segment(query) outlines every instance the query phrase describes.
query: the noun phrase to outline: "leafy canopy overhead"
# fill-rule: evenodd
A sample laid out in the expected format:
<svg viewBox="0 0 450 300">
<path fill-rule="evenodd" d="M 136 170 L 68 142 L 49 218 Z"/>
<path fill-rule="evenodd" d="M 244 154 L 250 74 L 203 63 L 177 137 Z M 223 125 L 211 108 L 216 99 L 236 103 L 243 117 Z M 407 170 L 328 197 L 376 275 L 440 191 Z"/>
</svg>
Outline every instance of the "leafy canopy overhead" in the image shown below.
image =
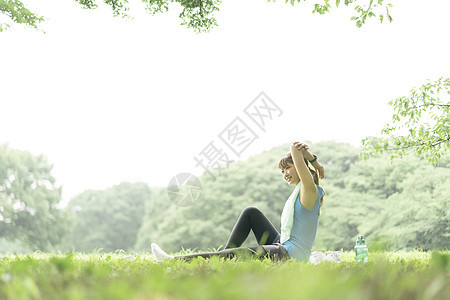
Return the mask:
<svg viewBox="0 0 450 300">
<path fill-rule="evenodd" d="M 209 32 L 211 28 L 218 25 L 214 15 L 215 12 L 219 11 L 219 7 L 222 3 L 222 0 L 141 0 L 144 5 L 146 10 L 152 15 L 167 12 L 170 6 L 177 4 L 182 7 L 182 11 L 179 15 L 182 24 L 198 33 L 203 32 Z M 372 17 L 379 18 L 381 23 L 386 17 L 391 23 L 392 19 L 388 9 L 393 5 L 384 0 L 332 0 L 332 2 L 338 8 L 344 5 L 353 8 L 355 13 L 350 20 L 355 21 L 356 27 L 361 27 L 365 23 L 367 19 Z M 26 8 L 22 2 L 18 0 L 0 0 L 0 13 L 7 16 L 14 23 L 25 24 L 31 27 L 38 29 L 39 23 L 45 19 Z M 98 3 L 101 2 L 111 7 L 114 16 L 120 16 L 125 18 L 129 18 L 129 0 L 73 0 L 86 9 L 94 9 L 98 7 Z M 315 0 L 313 6 L 313 13 L 324 14 L 330 12 L 332 5 L 329 0 Z M 8 28 L 12 24 L 0 23 L 0 32 Z M 301 0 L 284 0 L 294 6 L 303 1 Z M 266 0 L 269 2 L 276 2 L 270 0 Z"/>
<path fill-rule="evenodd" d="M 450 78 L 441 78 L 435 81 L 430 81 L 424 84 L 419 88 L 413 88 L 408 96 L 403 96 L 389 102 L 389 105 L 394 108 L 394 112 L 391 123 L 385 125 L 381 133 L 382 137 L 368 137 L 362 140 L 362 157 L 365 158 L 387 151 L 391 153 L 391 160 L 397 157 L 401 157 L 408 151 L 414 151 L 418 154 L 423 156 L 431 163 L 437 163 L 441 157 L 445 156 L 450 147 Z"/>
<path fill-rule="evenodd" d="M 13 23 L 22 24 L 38 29 L 39 22 L 45 21 L 43 17 L 39 16 L 26 8 L 22 2 L 18 0 L 0 0 L 0 13 L 4 15 L 10 19 Z M 0 32 L 10 27 L 10 24 L 0 22 Z"/>
</svg>

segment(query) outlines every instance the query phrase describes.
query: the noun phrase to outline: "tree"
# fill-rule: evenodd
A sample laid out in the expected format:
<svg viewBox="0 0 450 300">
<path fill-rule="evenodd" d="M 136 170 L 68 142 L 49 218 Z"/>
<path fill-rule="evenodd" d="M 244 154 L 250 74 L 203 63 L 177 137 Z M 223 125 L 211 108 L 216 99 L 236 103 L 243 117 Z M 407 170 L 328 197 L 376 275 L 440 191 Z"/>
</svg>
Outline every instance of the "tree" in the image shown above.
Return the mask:
<svg viewBox="0 0 450 300">
<path fill-rule="evenodd" d="M 378 17 L 381 24 L 385 17 L 392 23 L 392 18 L 389 12 L 389 7 L 392 7 L 392 4 L 384 0 L 369 0 L 365 1 L 353 0 L 344 0 L 344 4 L 353 8 L 357 15 L 352 16 L 350 20 L 355 21 L 356 26 L 359 28 L 365 23 L 367 18 Z M 315 3 L 312 13 L 316 13 L 323 14 L 330 12 L 331 7 L 330 0 L 323 0 L 321 4 Z M 286 0 L 286 3 L 289 2 L 294 6 L 295 2 L 299 3 L 303 0 Z M 336 7 L 339 7 L 341 0 L 335 0 Z"/>
<path fill-rule="evenodd" d="M 71 211 L 74 222 L 74 226 L 71 233 L 67 237 L 62 246 L 80 251 L 90 251 L 100 248 L 107 252 L 114 251 L 118 249 L 127 250 L 131 248 L 135 244 L 138 231 L 142 224 L 142 219 L 145 212 L 145 203 L 150 199 L 151 193 L 149 187 L 144 183 L 123 183 L 104 190 L 88 190 L 80 194 L 70 201 L 68 209 Z"/>
<path fill-rule="evenodd" d="M 173 5 L 175 2 L 182 7 L 182 11 L 179 15 L 181 21 L 181 25 L 185 25 L 197 32 L 209 32 L 213 26 L 217 26 L 217 22 L 213 14 L 218 11 L 222 0 L 140 0 L 144 3 L 146 11 L 152 15 L 169 11 L 169 5 Z M 384 0 L 343 0 L 344 6 L 353 7 L 355 15 L 350 18 L 355 23 L 358 28 L 365 24 L 367 18 L 378 17 L 381 23 L 386 17 L 391 23 L 392 19 L 388 9 L 393 5 Z M 44 19 L 26 8 L 20 0 L 0 0 L 0 12 L 10 18 L 13 23 L 22 23 L 34 28 L 38 28 L 39 23 L 43 21 Z M 129 18 L 129 0 L 102 0 L 105 4 L 110 6 L 114 16 L 121 16 L 125 18 Z M 330 0 L 321 0 L 322 4 L 317 3 L 313 5 L 313 13 L 324 14 L 330 12 L 331 7 Z M 98 7 L 98 0 L 73 0 L 80 4 L 84 9 L 94 9 Z M 301 0 L 286 0 L 286 3 L 290 2 L 292 6 L 303 1 Z M 8 28 L 11 24 L 0 24 L 0 32 Z M 335 0 L 336 7 L 339 7 L 341 0 Z"/>
<path fill-rule="evenodd" d="M 414 152 L 387 165 L 387 155 L 370 159 L 354 164 L 346 177 L 348 191 L 359 191 L 363 187 L 364 194 L 360 192 L 360 201 L 355 203 L 355 209 L 363 212 L 364 218 L 359 219 L 359 230 L 368 236 L 368 245 L 371 246 L 378 241 L 389 249 L 410 249 L 421 248 L 425 250 L 437 249 L 445 249 L 448 245 L 448 239 L 450 235 L 449 221 L 450 188 L 449 166 L 450 159 L 443 157 L 441 166 L 428 165 L 423 158 L 418 157 Z M 369 210 L 365 209 L 361 210 L 361 205 L 367 206 L 367 195 L 377 195 L 377 206 Z M 359 186 L 355 186 L 355 180 L 359 181 Z"/>
<path fill-rule="evenodd" d="M 387 199 L 386 221 L 376 227 L 374 231 L 385 239 L 389 247 L 394 249 L 405 248 L 421 248 L 425 250 L 440 249 L 448 248 L 450 235 L 449 218 L 450 194 L 450 182 L 449 169 L 424 164 L 420 168 L 416 168 L 413 172 L 405 174 L 402 184 L 403 192 L 398 194 L 393 195 Z"/>
<path fill-rule="evenodd" d="M 58 207 L 61 200 L 61 188 L 56 186 L 55 179 L 51 174 L 52 167 L 42 155 L 34 156 L 29 152 L 10 149 L 4 145 L 0 145 L 0 237 L 20 242 L 24 245 L 34 249 L 47 250 L 59 242 L 68 229 L 65 212 Z"/>
<path fill-rule="evenodd" d="M 385 125 L 381 133 L 382 137 L 367 137 L 362 140 L 362 148 L 361 157 L 366 158 L 387 151 L 391 153 L 391 160 L 397 157 L 401 157 L 407 152 L 415 151 L 417 154 L 422 155 L 431 163 L 437 163 L 441 157 L 445 156 L 450 147 L 450 78 L 441 78 L 433 82 L 429 81 L 417 89 L 412 89 L 408 97 L 404 96 L 388 102 L 394 108 L 394 112 L 391 123 Z"/>
<path fill-rule="evenodd" d="M 44 21 L 43 17 L 39 16 L 26 8 L 22 2 L 18 0 L 0 0 L 0 13 L 8 17 L 14 23 L 27 25 L 36 29 L 38 28 L 40 22 Z M 0 23 L 0 32 L 10 27 L 10 24 L 4 23 Z"/>
</svg>

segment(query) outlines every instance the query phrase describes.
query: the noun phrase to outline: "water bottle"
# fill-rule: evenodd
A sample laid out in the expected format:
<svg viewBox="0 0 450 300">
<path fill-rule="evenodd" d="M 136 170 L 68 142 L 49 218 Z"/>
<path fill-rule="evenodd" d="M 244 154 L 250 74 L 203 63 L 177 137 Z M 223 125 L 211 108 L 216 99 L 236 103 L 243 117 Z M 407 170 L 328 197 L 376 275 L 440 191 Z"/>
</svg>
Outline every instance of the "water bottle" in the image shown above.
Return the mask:
<svg viewBox="0 0 450 300">
<path fill-rule="evenodd" d="M 364 263 L 368 262 L 368 248 L 362 235 L 359 235 L 356 241 L 356 246 L 355 244 L 354 250 L 356 255 L 355 260 L 356 258 L 356 262 L 364 262 Z"/>
</svg>

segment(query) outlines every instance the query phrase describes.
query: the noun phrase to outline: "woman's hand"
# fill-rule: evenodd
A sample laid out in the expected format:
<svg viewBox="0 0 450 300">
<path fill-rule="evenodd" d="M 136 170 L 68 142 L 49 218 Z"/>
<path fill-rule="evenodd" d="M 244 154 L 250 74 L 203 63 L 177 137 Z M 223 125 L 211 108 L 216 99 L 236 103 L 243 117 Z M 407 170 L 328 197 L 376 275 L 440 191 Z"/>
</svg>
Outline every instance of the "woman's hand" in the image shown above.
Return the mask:
<svg viewBox="0 0 450 300">
<path fill-rule="evenodd" d="M 298 142 L 294 142 L 291 146 L 291 153 L 294 150 L 302 151 L 301 152 L 303 156 L 306 150 L 307 151 L 309 148 L 310 147 L 306 144 Z"/>
<path fill-rule="evenodd" d="M 316 160 L 312 165 L 315 169 L 315 171 L 319 174 L 319 178 L 322 179 L 324 178 L 324 167 Z"/>
<path fill-rule="evenodd" d="M 294 142 L 291 146 L 291 152 L 295 150 L 301 151 L 301 152 L 305 159 L 309 161 L 313 160 L 315 158 L 308 152 L 309 146 L 306 144 L 298 142 Z M 324 179 L 324 168 L 317 160 L 310 164 L 315 168 L 315 170 L 318 174 L 320 179 Z M 307 156 L 309 155 L 310 157 Z"/>
</svg>

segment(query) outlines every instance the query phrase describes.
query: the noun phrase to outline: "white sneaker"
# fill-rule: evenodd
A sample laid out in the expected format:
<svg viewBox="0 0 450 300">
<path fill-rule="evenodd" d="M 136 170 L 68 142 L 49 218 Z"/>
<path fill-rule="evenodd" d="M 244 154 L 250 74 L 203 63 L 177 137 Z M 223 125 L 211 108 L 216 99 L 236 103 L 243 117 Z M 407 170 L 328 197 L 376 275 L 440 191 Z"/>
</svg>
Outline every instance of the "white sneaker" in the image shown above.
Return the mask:
<svg viewBox="0 0 450 300">
<path fill-rule="evenodd" d="M 338 251 L 329 251 L 325 253 L 324 261 L 339 263 L 343 262 L 342 261 L 340 257 L 340 252 Z"/>
<path fill-rule="evenodd" d="M 157 262 L 161 262 L 165 260 L 174 258 L 174 256 L 169 255 L 162 250 L 156 243 L 152 243 L 151 246 L 152 252 Z"/>
</svg>

